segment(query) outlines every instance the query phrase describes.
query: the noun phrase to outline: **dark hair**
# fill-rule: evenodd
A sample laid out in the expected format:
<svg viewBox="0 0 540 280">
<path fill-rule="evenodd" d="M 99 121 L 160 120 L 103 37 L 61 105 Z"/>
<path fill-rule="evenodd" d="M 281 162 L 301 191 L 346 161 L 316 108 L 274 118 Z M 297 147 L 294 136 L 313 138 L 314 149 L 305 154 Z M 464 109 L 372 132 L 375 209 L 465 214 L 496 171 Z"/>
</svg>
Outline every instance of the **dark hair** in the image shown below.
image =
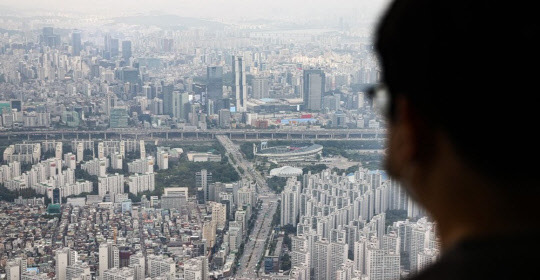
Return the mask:
<svg viewBox="0 0 540 280">
<path fill-rule="evenodd" d="M 538 156 L 537 142 L 531 135 L 536 127 L 533 123 L 536 118 L 537 105 L 534 97 L 540 93 L 536 88 L 540 75 L 539 43 L 540 29 L 534 1 L 495 1 L 455 0 L 451 1 L 435 0 L 396 0 L 391 6 L 380 23 L 376 36 L 376 45 L 383 71 L 383 80 L 390 92 L 390 100 L 398 94 L 404 96 L 432 126 L 445 132 L 455 146 L 457 151 L 475 167 L 487 174 L 502 179 L 513 175 L 532 176 L 530 172 L 536 170 L 536 164 L 530 165 L 526 160 Z"/>
</svg>

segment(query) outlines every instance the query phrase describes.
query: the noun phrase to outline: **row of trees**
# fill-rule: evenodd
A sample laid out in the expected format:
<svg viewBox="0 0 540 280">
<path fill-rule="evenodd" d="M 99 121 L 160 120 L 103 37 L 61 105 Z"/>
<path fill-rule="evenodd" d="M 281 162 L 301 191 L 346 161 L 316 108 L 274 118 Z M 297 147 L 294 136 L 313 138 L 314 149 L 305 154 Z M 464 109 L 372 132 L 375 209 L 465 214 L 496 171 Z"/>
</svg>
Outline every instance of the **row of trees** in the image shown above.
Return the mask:
<svg viewBox="0 0 540 280">
<path fill-rule="evenodd" d="M 24 198 L 43 197 L 43 195 L 38 195 L 35 191 L 34 189 L 28 188 L 22 189 L 18 191 L 12 191 L 8 189 L 2 184 L 0 184 L 0 200 L 5 201 L 12 202 L 21 195 Z"/>
</svg>

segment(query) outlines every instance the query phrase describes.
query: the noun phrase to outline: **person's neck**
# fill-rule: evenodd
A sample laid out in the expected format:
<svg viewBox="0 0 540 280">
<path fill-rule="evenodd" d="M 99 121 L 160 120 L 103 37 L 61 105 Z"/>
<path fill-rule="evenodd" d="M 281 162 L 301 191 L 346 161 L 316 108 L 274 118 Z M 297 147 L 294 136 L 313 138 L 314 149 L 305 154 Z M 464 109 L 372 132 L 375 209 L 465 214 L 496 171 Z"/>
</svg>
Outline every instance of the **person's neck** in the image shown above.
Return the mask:
<svg viewBox="0 0 540 280">
<path fill-rule="evenodd" d="M 536 217 L 532 214 L 538 212 L 530 208 L 518 210 L 520 205 L 526 207 L 525 204 L 532 205 L 536 203 L 525 197 L 526 200 L 515 200 L 516 204 L 509 201 L 503 201 L 515 207 L 500 207 L 497 209 L 488 209 L 491 207 L 495 208 L 496 206 L 489 203 L 484 203 L 478 204 L 478 207 L 463 207 L 459 210 L 445 210 L 441 207 L 433 211 L 433 217 L 437 223 L 438 233 L 440 237 L 443 250 L 446 250 L 455 246 L 460 242 L 471 239 L 477 239 L 515 235 L 540 230 L 539 226 L 535 223 L 530 221 Z M 463 204 L 459 203 L 456 208 Z M 467 201 L 473 201 L 471 198 Z M 446 209 L 452 209 L 447 206 Z"/>
<path fill-rule="evenodd" d="M 452 165 L 451 160 L 446 162 L 446 166 L 442 165 L 440 170 L 435 170 L 435 175 L 431 176 L 430 184 L 424 189 L 429 190 L 422 202 L 437 223 L 437 228 L 444 251 L 467 239 L 509 234 L 527 231 L 537 226 L 530 222 L 538 211 L 536 205 L 538 201 L 538 196 L 522 195 L 508 195 L 512 191 L 503 193 L 496 190 L 500 186 L 496 186 L 490 180 L 480 176 L 468 169 L 461 166 Z M 510 188 L 519 186 L 507 186 Z"/>
</svg>

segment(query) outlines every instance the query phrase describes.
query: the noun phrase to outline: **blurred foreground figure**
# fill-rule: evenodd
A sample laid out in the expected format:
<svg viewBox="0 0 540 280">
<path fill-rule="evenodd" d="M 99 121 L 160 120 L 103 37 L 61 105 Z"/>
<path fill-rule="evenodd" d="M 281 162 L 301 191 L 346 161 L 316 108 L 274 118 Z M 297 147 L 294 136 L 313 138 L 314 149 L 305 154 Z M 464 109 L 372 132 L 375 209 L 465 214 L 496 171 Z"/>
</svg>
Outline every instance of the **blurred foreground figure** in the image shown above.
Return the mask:
<svg viewBox="0 0 540 280">
<path fill-rule="evenodd" d="M 539 21 L 534 1 L 408 0 L 397 0 L 390 7 L 379 26 L 376 45 L 383 69 L 384 87 L 377 91 L 377 99 L 384 100 L 384 92 L 388 101 L 385 107 L 388 118 L 388 154 L 386 162 L 388 172 L 403 184 L 414 198 L 426 208 L 437 224 L 443 247 L 442 256 L 436 264 L 412 277 L 416 279 L 538 279 L 540 232 L 539 144 L 536 135 L 539 107 L 538 102 L 540 71 Z"/>
</svg>

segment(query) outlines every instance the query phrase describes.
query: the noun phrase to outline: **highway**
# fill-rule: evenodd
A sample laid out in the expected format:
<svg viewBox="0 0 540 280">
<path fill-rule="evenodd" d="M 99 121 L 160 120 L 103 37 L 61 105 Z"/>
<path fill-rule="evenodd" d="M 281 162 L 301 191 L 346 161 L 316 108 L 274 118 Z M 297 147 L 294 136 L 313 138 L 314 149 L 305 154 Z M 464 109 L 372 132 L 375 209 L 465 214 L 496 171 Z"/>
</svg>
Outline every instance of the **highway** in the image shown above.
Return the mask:
<svg viewBox="0 0 540 280">
<path fill-rule="evenodd" d="M 272 192 L 269 188 L 264 177 L 254 169 L 253 164 L 245 159 L 238 147 L 225 135 L 215 136 L 221 144 L 234 159 L 233 165 L 236 165 L 235 168 L 241 168 L 245 171 L 243 176 L 252 181 L 256 181 L 257 185 L 256 191 L 262 203 L 256 220 L 254 224 L 255 225 L 244 247 L 244 252 L 239 261 L 240 266 L 237 268 L 235 279 L 254 279 L 259 278 L 256 269 L 257 264 L 265 252 L 265 243 L 272 231 L 271 224 L 273 216 L 277 209 L 278 195 Z"/>
<path fill-rule="evenodd" d="M 258 140 L 336 140 L 383 140 L 386 136 L 386 129 L 223 129 L 201 130 L 165 129 L 117 129 L 95 130 L 71 130 L 63 129 L 59 130 L 49 129 L 35 129 L 33 130 L 8 130 L 0 131 L 0 138 L 8 139 L 39 140 L 51 140 L 60 139 L 64 140 L 87 139 L 134 139 L 147 140 L 168 139 L 172 140 L 195 139 L 198 141 L 203 140 L 213 140 L 219 135 L 225 135 L 236 141 L 249 140 L 249 141 Z"/>
</svg>

